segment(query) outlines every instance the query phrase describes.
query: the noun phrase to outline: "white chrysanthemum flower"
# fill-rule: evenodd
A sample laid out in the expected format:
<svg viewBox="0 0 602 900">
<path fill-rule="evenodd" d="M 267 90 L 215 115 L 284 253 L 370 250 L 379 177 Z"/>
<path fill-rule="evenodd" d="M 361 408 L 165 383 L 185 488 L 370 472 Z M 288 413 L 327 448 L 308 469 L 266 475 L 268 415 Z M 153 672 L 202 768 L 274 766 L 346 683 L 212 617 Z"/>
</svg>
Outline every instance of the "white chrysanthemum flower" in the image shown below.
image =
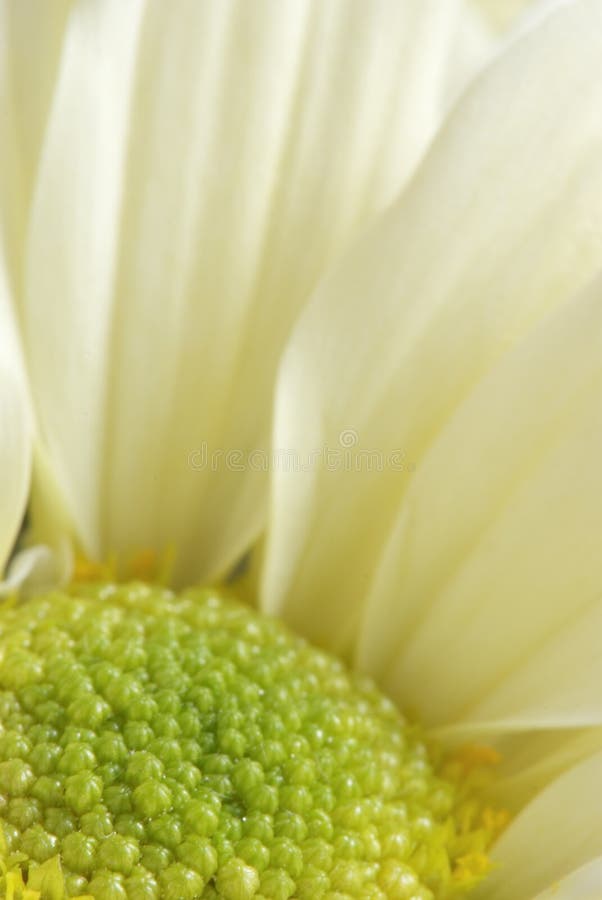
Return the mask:
<svg viewBox="0 0 602 900">
<path fill-rule="evenodd" d="M 498 900 L 602 897 L 602 703 L 601 699 L 602 533 L 602 9 L 597 0 L 553 4 L 475 76 L 496 45 L 473 9 L 451 0 L 50 0 L 42 5 L 0 0 L 1 221 L 0 268 L 0 557 L 4 593 L 33 594 L 70 576 L 80 555 L 118 575 L 156 559 L 177 588 L 226 577 L 251 550 L 253 585 L 260 608 L 371 676 L 399 706 L 449 748 L 472 742 L 475 758 L 500 756 L 495 779 L 480 787 L 481 800 L 514 816 L 491 850 L 494 867 L 475 895 Z M 27 891 L 20 880 L 22 859 L 53 865 L 62 839 L 69 897 L 88 889 L 99 900 L 211 897 L 444 898 L 429 873 L 419 889 L 392 850 L 383 865 L 319 880 L 294 874 L 297 847 L 278 846 L 266 875 L 260 846 L 234 842 L 235 822 L 222 825 L 236 855 L 181 839 L 164 783 L 154 782 L 132 801 L 142 820 L 110 821 L 111 848 L 68 816 L 100 816 L 101 775 L 84 776 L 102 738 L 80 731 L 60 761 L 69 784 L 51 803 L 55 831 L 34 832 L 48 795 L 52 734 L 44 730 L 44 784 L 28 797 L 36 766 L 22 757 L 42 731 L 22 736 L 4 701 L 0 820 L 18 843 L 2 853 L 6 896 L 61 897 L 55 870 L 32 867 Z M 9 664 L 23 630 L 19 608 L 7 611 L 0 657 L 0 685 L 28 709 L 41 664 L 24 644 Z M 458 886 L 477 872 L 481 849 L 450 850 Z M 152 826 L 165 846 L 138 872 L 137 847 Z M 104 677 L 110 703 L 131 713 L 129 686 Z M 39 627 L 71 646 L 78 616 Z M 83 697 L 73 716 L 104 716 Z M 427 838 L 411 859 L 423 872 Z M 72 666 L 91 665 L 87 643 Z M 243 795 L 256 771 L 237 775 Z M 108 755 L 101 778 L 118 779 Z"/>
</svg>

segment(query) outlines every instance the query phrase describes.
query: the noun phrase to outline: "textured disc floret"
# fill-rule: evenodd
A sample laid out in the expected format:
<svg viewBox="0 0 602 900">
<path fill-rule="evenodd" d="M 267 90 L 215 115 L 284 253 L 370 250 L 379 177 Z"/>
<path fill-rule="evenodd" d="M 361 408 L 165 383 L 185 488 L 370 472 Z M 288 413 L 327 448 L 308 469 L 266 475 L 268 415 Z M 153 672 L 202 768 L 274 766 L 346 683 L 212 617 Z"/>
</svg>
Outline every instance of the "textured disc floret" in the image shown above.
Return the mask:
<svg viewBox="0 0 602 900">
<path fill-rule="evenodd" d="M 488 838 L 455 784 L 436 776 L 421 738 L 370 683 L 351 676 L 339 662 L 291 635 L 283 626 L 205 589 L 176 595 L 157 586 L 103 584 L 57 592 L 0 610 L 0 824 L 2 834 L 0 896 L 32 898 L 93 897 L 97 900 L 191 900 L 195 898 L 333 900 L 422 900 L 455 896 L 471 883 L 467 860 L 480 855 Z"/>
</svg>

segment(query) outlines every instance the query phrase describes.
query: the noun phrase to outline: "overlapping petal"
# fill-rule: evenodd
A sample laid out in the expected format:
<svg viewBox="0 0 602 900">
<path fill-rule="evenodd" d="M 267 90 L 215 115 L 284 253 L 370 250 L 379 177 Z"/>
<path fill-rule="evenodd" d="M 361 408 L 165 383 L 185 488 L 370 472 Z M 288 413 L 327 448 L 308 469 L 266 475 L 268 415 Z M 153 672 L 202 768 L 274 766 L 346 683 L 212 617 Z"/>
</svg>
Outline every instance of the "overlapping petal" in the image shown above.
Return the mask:
<svg viewBox="0 0 602 900">
<path fill-rule="evenodd" d="M 542 790 L 564 772 L 602 749 L 602 726 L 588 727 L 574 729 L 565 727 L 561 729 L 508 733 L 497 739 L 496 748 L 499 753 L 496 776 L 488 790 L 488 796 L 494 806 L 507 808 L 514 815 Z"/>
<path fill-rule="evenodd" d="M 597 720 L 601 710 L 590 681 L 596 661 L 587 653 L 566 679 L 556 670 L 551 691 L 544 689 L 561 653 L 578 654 L 577 643 L 594 623 L 602 574 L 596 546 L 602 526 L 598 463 L 601 444 L 600 289 L 581 295 L 599 271 L 602 230 L 602 121 L 596 112 L 602 100 L 602 8 L 588 0 L 564 7 L 514 45 L 466 95 L 404 196 L 321 287 L 291 340 L 279 381 L 275 438 L 277 446 L 296 447 L 313 462 L 302 471 L 276 471 L 264 585 L 267 609 L 280 612 L 314 640 L 354 655 L 409 707 L 437 725 L 463 715 L 477 721 L 553 724 Z M 355 460 L 363 451 L 377 452 L 383 464 L 369 471 Z M 527 661 L 537 653 L 546 673 L 541 684 Z M 348 458 L 342 447 L 352 431 L 357 451 Z M 338 451 L 338 468 L 325 462 L 324 449 Z"/>
<path fill-rule="evenodd" d="M 4 260 L 11 291 L 20 291 L 22 287 L 23 258 L 29 215 L 42 143 L 57 72 L 64 29 L 71 0 L 49 0 L 41 4 L 33 0 L 0 0 L 0 118 L 2 122 L 2 136 L 0 142 L 0 215 Z"/>
<path fill-rule="evenodd" d="M 21 321 L 42 434 L 53 470 L 87 551 L 94 555 L 177 547 L 176 578 L 210 576 L 225 569 L 257 534 L 264 520 L 265 465 L 250 452 L 266 448 L 274 370 L 290 325 L 326 265 L 369 220 L 393 198 L 415 164 L 449 97 L 445 68 L 457 49 L 457 3 L 438 2 L 262 0 L 256 3 L 182 0 L 172 4 L 108 2 L 77 4 L 70 13 L 37 184 L 27 244 Z"/>
<path fill-rule="evenodd" d="M 527 10 L 536 5 L 538 0 L 473 0 L 474 5 L 491 24 L 496 30 L 501 31 L 510 28 L 517 18 Z"/>
<path fill-rule="evenodd" d="M 602 781 L 602 754 L 598 753 L 585 760 L 558 778 L 535 799 L 517 818 L 498 842 L 492 857 L 499 864 L 489 877 L 483 894 L 489 900 L 528 900 L 548 888 L 556 887 L 559 897 L 577 897 L 581 900 L 595 900 L 599 895 L 600 857 L 602 849 L 602 808 L 599 802 L 599 786 Z"/>
<path fill-rule="evenodd" d="M 536 900 L 599 900 L 602 881 L 602 856 L 599 856 L 555 883 L 538 895 Z"/>
<path fill-rule="evenodd" d="M 26 506 L 30 480 L 32 429 L 23 376 L 20 354 L 9 302 L 6 272 L 0 252 L 0 481 L 1 491 L 0 514 L 0 594 L 7 588 L 3 578 L 5 567 L 19 530 Z"/>
<path fill-rule="evenodd" d="M 602 627 L 602 564 L 598 554 L 602 523 L 602 491 L 597 460 L 602 456 L 602 283 L 598 280 L 582 297 L 570 301 L 507 354 L 462 404 L 425 455 L 408 492 L 370 600 L 359 652 L 362 665 L 380 673 L 386 686 L 403 704 L 414 703 L 430 723 L 453 723 L 453 731 L 587 725 L 602 722 L 600 635 Z M 441 659 L 454 677 L 441 689 Z M 399 584 L 399 603 L 393 600 Z"/>
</svg>

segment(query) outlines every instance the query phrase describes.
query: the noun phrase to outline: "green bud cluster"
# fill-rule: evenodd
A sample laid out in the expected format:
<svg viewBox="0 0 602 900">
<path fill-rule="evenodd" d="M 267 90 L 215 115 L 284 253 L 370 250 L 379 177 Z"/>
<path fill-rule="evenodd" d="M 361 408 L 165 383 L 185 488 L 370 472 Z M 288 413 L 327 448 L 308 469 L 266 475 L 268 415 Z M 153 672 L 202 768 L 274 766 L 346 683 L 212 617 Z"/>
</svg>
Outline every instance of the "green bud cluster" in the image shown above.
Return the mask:
<svg viewBox="0 0 602 900">
<path fill-rule="evenodd" d="M 372 684 L 349 674 L 340 662 L 295 638 L 281 625 L 206 589 L 176 595 L 166 589 L 138 584 L 77 586 L 0 610 L 0 826 L 2 833 L 0 896 L 36 898 L 92 897 L 96 900 L 186 900 L 220 898 L 227 900 L 347 900 L 428 900 L 458 895 L 465 880 L 456 878 L 467 855 L 481 841 L 480 833 L 459 825 L 457 787 L 436 776 L 422 740 Z"/>
</svg>

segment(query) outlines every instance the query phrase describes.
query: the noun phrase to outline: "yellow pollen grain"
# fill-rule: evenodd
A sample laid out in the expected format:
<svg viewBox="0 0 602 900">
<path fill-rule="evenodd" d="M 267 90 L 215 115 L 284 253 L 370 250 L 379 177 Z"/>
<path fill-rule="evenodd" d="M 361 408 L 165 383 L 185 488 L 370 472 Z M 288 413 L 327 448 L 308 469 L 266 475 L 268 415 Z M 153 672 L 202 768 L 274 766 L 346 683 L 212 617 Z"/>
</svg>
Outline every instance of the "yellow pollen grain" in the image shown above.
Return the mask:
<svg viewBox="0 0 602 900">
<path fill-rule="evenodd" d="M 91 559 L 82 553 L 77 553 L 74 560 L 72 579 L 75 583 L 90 583 L 114 577 L 114 562 L 99 563 Z"/>
<path fill-rule="evenodd" d="M 141 548 L 134 551 L 124 559 L 119 559 L 116 554 L 109 555 L 105 561 L 96 561 L 80 551 L 75 556 L 72 580 L 74 584 L 98 583 L 100 581 L 108 581 L 123 583 L 133 580 L 138 580 L 157 585 L 166 585 L 170 582 L 175 560 L 175 546 L 169 545 L 161 553 L 151 548 Z"/>
<path fill-rule="evenodd" d="M 482 812 L 481 816 L 483 827 L 490 833 L 498 834 L 506 828 L 511 818 L 510 813 L 507 809 L 494 809 L 491 807 L 485 807 Z"/>
<path fill-rule="evenodd" d="M 470 744 L 461 748 L 455 755 L 455 759 L 468 771 L 478 768 L 494 766 L 498 765 L 501 761 L 501 756 L 499 752 L 489 745 L 482 745 Z"/>
<path fill-rule="evenodd" d="M 490 859 L 485 853 L 470 853 L 459 858 L 452 874 L 454 879 L 461 884 L 468 884 L 482 879 L 490 870 L 492 866 Z"/>
</svg>

